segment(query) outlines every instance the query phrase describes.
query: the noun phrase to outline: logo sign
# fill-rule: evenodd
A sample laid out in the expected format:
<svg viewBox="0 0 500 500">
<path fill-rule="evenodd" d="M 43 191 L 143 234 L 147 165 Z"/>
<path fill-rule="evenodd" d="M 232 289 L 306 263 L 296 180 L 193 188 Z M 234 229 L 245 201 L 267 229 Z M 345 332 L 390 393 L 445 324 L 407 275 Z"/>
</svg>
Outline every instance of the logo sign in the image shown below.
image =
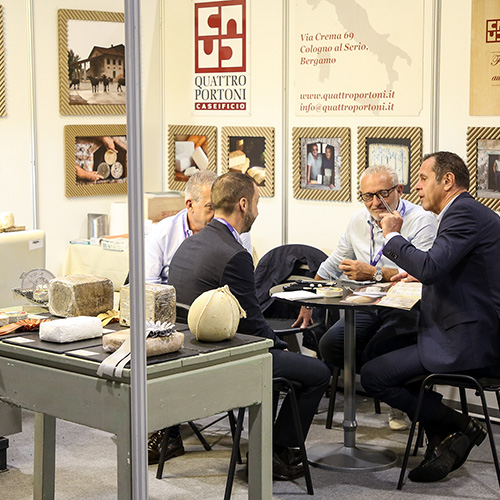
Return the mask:
<svg viewBox="0 0 500 500">
<path fill-rule="evenodd" d="M 491 19 L 486 21 L 486 43 L 493 43 L 500 42 L 500 19 Z"/>
<path fill-rule="evenodd" d="M 248 98 L 247 49 L 247 29 L 246 0 L 221 0 L 206 2 L 195 2 L 195 71 L 194 82 L 195 112 L 213 111 L 242 112 L 247 115 Z"/>
</svg>

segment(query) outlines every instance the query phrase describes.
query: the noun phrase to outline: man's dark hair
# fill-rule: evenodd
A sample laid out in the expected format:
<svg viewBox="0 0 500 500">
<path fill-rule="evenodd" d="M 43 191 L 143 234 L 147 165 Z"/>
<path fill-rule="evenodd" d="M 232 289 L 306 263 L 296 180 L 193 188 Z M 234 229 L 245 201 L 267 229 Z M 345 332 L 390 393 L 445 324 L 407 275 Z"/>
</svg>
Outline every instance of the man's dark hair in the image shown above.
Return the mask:
<svg viewBox="0 0 500 500">
<path fill-rule="evenodd" d="M 469 172 L 463 160 L 455 153 L 444 151 L 433 153 L 424 156 L 423 161 L 425 161 L 430 158 L 434 158 L 434 162 L 433 169 L 435 173 L 437 182 L 440 183 L 444 175 L 448 172 L 454 173 L 455 179 L 455 183 L 460 188 L 469 189 L 470 181 Z"/>
<path fill-rule="evenodd" d="M 246 174 L 230 172 L 219 177 L 213 185 L 211 193 L 211 200 L 214 211 L 220 211 L 227 215 L 231 214 L 234 210 L 240 199 L 245 198 L 251 203 L 255 192 L 256 183 L 253 178 Z"/>
</svg>

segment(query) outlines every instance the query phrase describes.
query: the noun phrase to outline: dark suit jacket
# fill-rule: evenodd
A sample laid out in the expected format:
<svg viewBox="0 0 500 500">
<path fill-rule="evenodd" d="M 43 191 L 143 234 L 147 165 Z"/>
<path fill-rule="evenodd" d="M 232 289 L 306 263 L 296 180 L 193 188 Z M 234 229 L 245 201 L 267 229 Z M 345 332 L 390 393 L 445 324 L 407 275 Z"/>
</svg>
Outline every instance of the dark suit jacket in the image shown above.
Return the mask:
<svg viewBox="0 0 500 500">
<path fill-rule="evenodd" d="M 384 254 L 399 266 L 423 282 L 418 348 L 422 363 L 426 369 L 432 372 L 463 371 L 500 365 L 500 218 L 492 211 L 472 198 L 469 193 L 461 193 L 443 214 L 433 246 L 426 252 L 418 250 L 400 236 L 393 237 L 384 247 Z"/>
<path fill-rule="evenodd" d="M 252 258 L 248 251 L 238 243 L 225 225 L 213 219 L 203 230 L 184 241 L 173 256 L 169 271 L 168 284 L 173 285 L 176 290 L 177 301 L 189 305 L 203 292 L 221 287 L 227 284 L 246 312 L 248 318 L 240 320 L 238 332 L 246 334 L 261 336 L 273 339 L 277 348 L 286 348 L 287 344 L 278 338 L 263 317 L 256 294 L 253 263 Z"/>
</svg>

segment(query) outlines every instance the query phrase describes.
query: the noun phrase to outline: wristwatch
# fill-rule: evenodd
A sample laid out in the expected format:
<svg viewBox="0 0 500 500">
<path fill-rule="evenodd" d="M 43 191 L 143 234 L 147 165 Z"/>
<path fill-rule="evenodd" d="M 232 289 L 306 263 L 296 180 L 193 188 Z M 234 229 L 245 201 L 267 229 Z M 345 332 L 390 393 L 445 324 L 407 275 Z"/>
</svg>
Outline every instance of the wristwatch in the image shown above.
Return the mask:
<svg viewBox="0 0 500 500">
<path fill-rule="evenodd" d="M 376 270 L 373 276 L 373 279 L 377 282 L 382 282 L 383 278 L 383 272 L 381 268 L 380 267 L 376 267 Z"/>
</svg>

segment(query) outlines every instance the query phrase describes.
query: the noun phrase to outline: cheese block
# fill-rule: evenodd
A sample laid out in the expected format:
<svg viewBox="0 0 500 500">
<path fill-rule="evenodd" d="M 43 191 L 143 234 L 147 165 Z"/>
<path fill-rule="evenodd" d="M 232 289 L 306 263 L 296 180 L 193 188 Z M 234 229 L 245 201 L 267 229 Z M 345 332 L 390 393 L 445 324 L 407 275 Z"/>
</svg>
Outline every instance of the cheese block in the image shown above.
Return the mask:
<svg viewBox="0 0 500 500">
<path fill-rule="evenodd" d="M 246 156 L 244 152 L 240 150 L 236 150 L 229 153 L 229 169 L 238 171 L 244 173 L 248 170 L 249 166 L 249 160 Z"/>
<path fill-rule="evenodd" d="M 192 157 L 192 158 L 196 165 L 200 170 L 204 170 L 208 169 L 209 161 L 207 156 L 201 147 L 197 147 L 194 151 Z"/>
<path fill-rule="evenodd" d="M 146 283 L 145 286 L 145 317 L 146 321 L 151 321 L 155 322 L 160 321 L 161 323 L 168 322 L 175 323 L 176 317 L 176 296 L 174 287 L 169 285 L 155 284 Z M 130 289 L 129 285 L 123 285 L 120 290 L 120 324 L 126 326 L 130 326 Z"/>
<path fill-rule="evenodd" d="M 113 283 L 111 279 L 101 277 L 85 275 L 73 275 L 53 279 L 49 283 L 49 301 L 48 305 L 50 314 L 61 317 L 88 316 L 96 316 L 113 308 Z"/>
<path fill-rule="evenodd" d="M 28 318 L 28 316 L 27 312 L 23 311 L 8 311 L 10 312 L 6 312 L 0 313 L 0 327 L 4 326 L 8 324 L 15 323 L 18 321 L 23 320 Z"/>
<path fill-rule="evenodd" d="M 15 226 L 14 217 L 13 213 L 11 212 L 0 212 L 0 228 L 5 229 L 11 228 Z"/>
<path fill-rule="evenodd" d="M 155 356 L 167 353 L 175 352 L 183 347 L 184 339 L 184 334 L 181 332 L 175 332 L 167 336 L 162 336 L 146 339 L 146 352 L 147 356 Z M 102 341 L 103 349 L 107 352 L 114 352 L 121 346 L 130 335 L 130 329 L 119 331 L 103 335 Z"/>
<path fill-rule="evenodd" d="M 39 336 L 40 340 L 61 343 L 65 343 L 88 339 L 102 336 L 102 324 L 100 319 L 96 317 L 79 316 L 77 317 L 67 318 L 43 322 L 40 325 Z"/>
</svg>

